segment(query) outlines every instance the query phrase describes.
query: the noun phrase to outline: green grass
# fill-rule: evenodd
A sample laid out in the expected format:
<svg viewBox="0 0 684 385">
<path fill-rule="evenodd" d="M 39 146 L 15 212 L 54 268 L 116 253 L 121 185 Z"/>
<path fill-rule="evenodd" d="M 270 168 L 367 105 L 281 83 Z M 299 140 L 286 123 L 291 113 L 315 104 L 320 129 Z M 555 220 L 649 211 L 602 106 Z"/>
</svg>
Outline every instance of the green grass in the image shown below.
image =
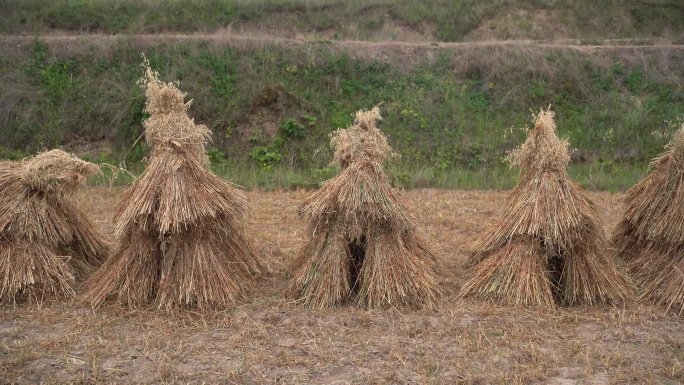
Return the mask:
<svg viewBox="0 0 684 385">
<path fill-rule="evenodd" d="M 454 168 L 443 170 L 427 167 L 415 168 L 392 164 L 385 169 L 394 187 L 407 190 L 428 188 L 437 189 L 491 190 L 507 190 L 513 188 L 517 182 L 518 170 L 503 166 L 474 169 Z M 222 178 L 244 189 L 269 191 L 278 190 L 318 189 L 321 183 L 335 176 L 338 171 L 333 167 L 311 170 L 293 169 L 280 166 L 269 169 L 251 165 L 235 166 L 213 164 L 212 171 Z M 571 164 L 568 169 L 571 179 L 587 190 L 596 191 L 624 192 L 648 174 L 647 165 L 611 166 L 600 164 Z M 118 170 L 105 164 L 100 174 L 90 178 L 89 184 L 99 186 L 128 186 L 144 171 L 143 165 L 137 165 L 131 170 Z"/>
<path fill-rule="evenodd" d="M 587 171 L 577 176 L 591 188 L 621 189 L 634 179 L 630 173 L 662 151 L 675 127 L 665 122 L 684 121 L 684 52 L 650 47 L 637 51 L 608 50 L 599 55 L 567 48 L 524 46 L 450 49 L 430 47 L 432 58 L 419 52 L 410 58 L 387 49 L 388 62 L 365 59 L 361 49 L 347 52 L 329 44 L 312 43 L 293 46 L 252 44 L 234 45 L 202 41 L 143 43 L 133 38 L 122 37 L 100 46 L 86 39 L 63 48 L 50 46 L 38 39 L 24 45 L 6 45 L 0 64 L 0 156 L 15 159 L 43 149 L 61 146 L 94 160 L 136 167 L 147 154 L 141 137 L 145 92 L 135 83 L 141 74 L 140 54 L 143 50 L 163 80 L 177 80 L 193 102 L 190 112 L 195 120 L 206 125 L 215 133 L 208 153 L 216 167 L 235 171 L 237 182 L 247 187 L 292 188 L 312 186 L 331 175 L 329 133 L 351 123 L 354 111 L 382 103 L 380 128 L 388 135 L 390 144 L 402 157 L 390 169 L 398 184 L 408 188 L 425 187 L 509 188 L 514 178 L 501 164 L 508 151 L 521 144 L 533 112 L 551 104 L 556 112 L 559 136 L 568 138 L 578 163 Z M 591 174 L 590 167 L 601 167 Z"/>
<path fill-rule="evenodd" d="M 647 175 L 649 170 L 648 165 L 644 164 L 632 165 L 626 165 L 608 164 L 599 162 L 594 164 L 584 165 L 574 164 L 569 166 L 568 173 L 572 179 L 584 188 L 588 190 L 597 190 L 614 192 L 623 192 L 630 188 Z"/>
<path fill-rule="evenodd" d="M 508 189 L 513 187 L 515 183 L 517 172 L 503 167 L 491 168 L 484 168 L 476 170 L 461 169 L 437 170 L 427 167 L 416 169 L 391 165 L 386 171 L 393 185 L 399 188 L 410 189 L 428 188 L 447 189 Z M 257 167 L 215 167 L 214 171 L 223 178 L 248 189 L 278 190 L 315 189 L 319 187 L 321 183 L 337 175 L 337 170 L 333 168 L 310 170 L 297 170 L 280 167 L 268 170 Z"/>
<path fill-rule="evenodd" d="M 544 39 L 549 37 L 532 27 L 540 22 L 555 25 L 551 30 L 555 37 L 593 39 L 620 38 L 649 38 L 666 35 L 680 37 L 683 30 L 684 8 L 677 0 L 620 0 L 609 2 L 582 0 L 563 2 L 548 0 L 464 0 L 460 1 L 440 0 L 350 0 L 243 0 L 239 1 L 211 0 L 182 1 L 174 0 L 5 0 L 0 6 L 0 33 L 28 32 L 33 33 L 56 29 L 81 32 L 122 33 L 190 32 L 201 31 L 210 32 L 230 25 L 236 29 L 296 31 L 311 34 L 330 32 L 335 38 L 356 39 L 393 38 L 382 35 L 384 26 L 395 24 L 423 35 L 431 34 L 439 41 L 466 41 L 468 34 L 488 20 L 496 20 L 492 27 L 497 38 Z M 515 15 L 510 23 L 506 15 Z M 562 29 L 568 36 L 557 35 Z"/>
</svg>

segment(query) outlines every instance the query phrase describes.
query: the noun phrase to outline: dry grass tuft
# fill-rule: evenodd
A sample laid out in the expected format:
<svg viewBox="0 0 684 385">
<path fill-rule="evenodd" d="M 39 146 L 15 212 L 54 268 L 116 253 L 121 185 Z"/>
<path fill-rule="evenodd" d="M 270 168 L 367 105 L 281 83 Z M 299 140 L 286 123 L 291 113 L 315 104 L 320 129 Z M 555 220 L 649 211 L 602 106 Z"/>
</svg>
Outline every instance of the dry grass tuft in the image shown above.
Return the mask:
<svg viewBox="0 0 684 385">
<path fill-rule="evenodd" d="M 309 219 L 310 239 L 294 261 L 295 275 L 290 287 L 307 306 L 320 308 L 340 305 L 355 295 L 360 306 L 369 308 L 393 306 L 430 307 L 434 305 L 439 292 L 436 276 L 438 268 L 435 256 L 426 243 L 416 232 L 416 225 L 404 208 L 382 169 L 381 161 L 392 152 L 385 137 L 375 126 L 375 120 L 381 118 L 377 106 L 372 111 L 358 111 L 354 125 L 345 130 L 337 130 L 330 143 L 335 150 L 335 159 L 343 170 L 338 176 L 324 183 L 320 190 L 307 199 L 300 212 Z"/>
<path fill-rule="evenodd" d="M 98 167 L 61 150 L 52 150 L 19 162 L 0 162 L 0 262 L 0 302 L 24 300 L 39 302 L 51 297 L 66 297 L 74 294 L 72 286 L 75 276 L 91 272 L 105 257 L 108 251 L 108 245 L 87 217 L 78 207 L 75 198 L 77 188 L 84 183 L 86 178 L 100 172 Z"/>
<path fill-rule="evenodd" d="M 519 181 L 509 197 L 509 205 L 504 209 L 501 219 L 476 242 L 468 265 L 474 268 L 473 276 L 463 288 L 463 295 L 478 294 L 486 298 L 525 305 L 553 306 L 556 302 L 566 305 L 605 303 L 623 303 L 631 298 L 631 288 L 620 268 L 612 258 L 605 228 L 600 221 L 593 203 L 568 176 L 565 168 L 569 160 L 567 142 L 557 138 L 553 121 L 554 112 L 541 110 L 535 119 L 535 127 L 522 147 L 510 155 L 511 162 L 521 166 Z"/>
<path fill-rule="evenodd" d="M 624 197 L 625 211 L 615 238 L 619 257 L 626 262 L 638 288 L 640 300 L 648 300 L 674 310 L 681 314 L 684 310 L 684 125 L 683 123 L 664 152 L 651 162 L 652 172 L 627 192 Z"/>
<path fill-rule="evenodd" d="M 240 191 L 210 172 L 206 167 L 208 163 L 204 149 L 204 142 L 208 135 L 207 127 L 194 125 L 186 116 L 187 104 L 182 103 L 184 95 L 174 86 L 160 82 L 145 62 L 145 78 L 142 83 L 147 85 L 148 109 L 152 114 L 145 124 L 147 140 L 151 143 L 152 153 L 145 173 L 126 191 L 116 208 L 115 229 L 118 245 L 115 252 L 90 280 L 84 298 L 94 306 L 98 306 L 111 299 L 128 306 L 137 306 L 153 302 L 160 308 L 167 309 L 178 306 L 206 309 L 233 305 L 254 287 L 253 277 L 266 268 L 254 253 L 251 243 L 246 236 L 241 221 L 245 213 L 246 200 Z"/>
</svg>

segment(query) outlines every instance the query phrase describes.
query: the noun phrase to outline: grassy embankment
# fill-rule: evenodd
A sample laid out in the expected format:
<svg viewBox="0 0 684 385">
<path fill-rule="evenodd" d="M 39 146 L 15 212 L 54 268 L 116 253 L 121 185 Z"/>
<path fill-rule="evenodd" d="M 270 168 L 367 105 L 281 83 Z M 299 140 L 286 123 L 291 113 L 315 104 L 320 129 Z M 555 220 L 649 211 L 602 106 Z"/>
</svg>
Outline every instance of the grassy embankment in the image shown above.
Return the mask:
<svg viewBox="0 0 684 385">
<path fill-rule="evenodd" d="M 502 161 L 509 150 L 522 142 L 531 112 L 551 104 L 556 111 L 559 131 L 577 150 L 570 174 L 587 188 L 617 190 L 628 188 L 645 173 L 647 161 L 661 151 L 673 129 L 667 122 L 684 118 L 684 51 L 677 47 L 655 47 L 579 49 L 570 46 L 512 45 L 469 47 L 442 46 L 438 43 L 411 47 L 340 43 L 322 38 L 299 45 L 220 37 L 212 40 L 163 41 L 149 38 L 117 37 L 90 39 L 4 42 L 0 66 L 0 156 L 11 159 L 60 144 L 97 162 L 122 163 L 137 171 L 146 151 L 137 140 L 142 131 L 144 93 L 138 86 L 140 52 L 144 51 L 163 79 L 180 81 L 181 88 L 194 100 L 191 114 L 215 132 L 210 154 L 216 171 L 246 187 L 289 188 L 311 186 L 335 174 L 327 142 L 330 131 L 350 124 L 353 111 L 383 102 L 381 126 L 402 158 L 387 167 L 397 184 L 409 187 L 509 188 L 515 183 L 515 170 L 508 170 Z M 179 22 L 195 16 L 208 30 L 222 24 L 207 21 L 218 2 L 197 2 L 186 10 L 153 17 L 160 3 L 172 8 L 176 2 L 146 2 L 147 15 L 138 29 L 115 29 L 109 17 L 125 18 L 127 13 L 102 12 L 103 6 L 132 7 L 137 3 L 121 1 L 34 2 L 21 8 L 16 1 L 3 4 L 13 21 L 25 12 L 23 24 L 0 23 L 7 31 L 44 30 L 48 18 L 59 28 L 93 32 L 149 32 L 200 27 L 196 24 Z M 238 23 L 276 28 L 277 15 L 289 12 L 306 23 L 296 28 L 316 30 L 314 18 L 330 13 L 342 15 L 331 28 L 344 32 L 345 19 L 375 12 L 354 2 L 346 6 L 330 0 L 276 4 L 266 1 L 237 2 Z M 436 31 L 442 2 L 435 1 L 421 13 L 404 1 L 379 13 L 412 25 L 396 14 L 418 15 Z M 620 35 L 609 35 L 576 22 L 576 35 L 606 38 L 650 36 L 645 21 Z M 473 8 L 469 14 L 479 21 L 512 5 L 507 2 L 489 2 Z M 63 13 L 77 15 L 77 20 L 99 20 L 94 28 L 61 21 Z M 559 6 L 548 11 L 575 21 L 577 6 Z M 596 6 L 595 17 L 609 17 L 611 8 Z M 462 40 L 468 32 L 450 37 L 434 32 L 439 40 Z M 642 3 L 644 15 L 650 3 Z"/>
<path fill-rule="evenodd" d="M 0 4 L 0 33 L 40 33 L 53 29 L 80 32 L 97 32 L 109 34 L 133 34 L 175 31 L 180 32 L 213 31 L 230 26 L 236 30 L 261 31 L 277 31 L 288 34 L 319 34 L 331 38 L 365 40 L 400 40 L 408 37 L 430 39 L 437 41 L 461 41 L 483 39 L 583 39 L 589 41 L 626 38 L 637 39 L 658 37 L 682 40 L 684 8 L 678 0 L 622 0 L 604 1 L 580 0 L 569 2 L 550 0 L 467 0 L 455 2 L 448 0 L 350 0 L 241 0 L 237 1 L 211 0 L 182 1 L 178 0 L 7 0 Z"/>
</svg>

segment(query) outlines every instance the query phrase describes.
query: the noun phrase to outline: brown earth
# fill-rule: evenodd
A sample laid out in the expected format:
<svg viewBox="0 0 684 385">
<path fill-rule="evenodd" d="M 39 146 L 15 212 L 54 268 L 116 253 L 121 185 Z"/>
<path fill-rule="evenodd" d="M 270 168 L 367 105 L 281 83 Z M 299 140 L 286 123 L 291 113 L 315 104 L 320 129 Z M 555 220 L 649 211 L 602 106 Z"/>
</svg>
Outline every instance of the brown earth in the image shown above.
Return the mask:
<svg viewBox="0 0 684 385">
<path fill-rule="evenodd" d="M 251 206 L 245 225 L 258 246 L 259 253 L 271 265 L 272 273 L 260 279 L 260 290 L 245 304 L 206 315 L 184 310 L 169 313 L 150 308 L 131 311 L 112 306 L 94 310 L 75 301 L 47 303 L 40 307 L 25 305 L 4 305 L 0 311 L 0 383 L 15 384 L 59 383 L 101 383 L 346 384 L 404 384 L 511 383 L 551 384 L 684 383 L 684 332 L 678 316 L 647 305 L 632 305 L 622 308 L 605 307 L 557 309 L 527 309 L 482 302 L 476 298 L 458 299 L 459 288 L 468 276 L 461 266 L 471 244 L 504 205 L 506 192 L 420 190 L 401 192 L 401 197 L 438 253 L 446 271 L 441 281 L 445 293 L 437 311 L 412 311 L 403 309 L 365 310 L 350 305 L 330 310 L 306 310 L 283 295 L 289 276 L 287 265 L 304 241 L 306 224 L 297 217 L 297 209 L 309 192 L 246 192 Z M 112 233 L 110 211 L 121 191 L 116 189 L 88 188 L 81 203 L 108 235 Z M 590 194 L 598 203 L 610 228 L 616 224 L 620 209 L 619 197 L 605 192 Z"/>
<path fill-rule="evenodd" d="M 410 39 L 404 40 L 387 39 L 377 40 L 333 40 L 316 35 L 286 35 L 260 31 L 234 31 L 230 29 L 224 29 L 213 33 L 197 33 L 185 34 L 169 33 L 114 35 L 98 34 L 84 34 L 55 30 L 39 36 L 40 40 L 48 44 L 69 49 L 83 42 L 89 42 L 100 48 L 116 44 L 122 40 L 133 40 L 143 45 L 177 41 L 206 41 L 221 45 L 244 47 L 274 45 L 290 46 L 304 44 L 320 44 L 338 47 L 352 52 L 361 49 L 397 50 L 399 55 L 405 50 L 431 51 L 438 47 L 447 48 L 516 47 L 531 46 L 542 48 L 568 48 L 585 52 L 623 50 L 684 49 L 684 45 L 667 38 L 611 39 L 595 39 L 588 43 L 580 39 L 558 39 L 553 36 L 541 36 L 537 39 L 500 40 L 493 36 L 485 36 L 475 41 L 453 42 L 437 42 L 433 40 Z M 0 43 L 9 49 L 14 45 L 31 44 L 37 37 L 33 35 L 0 35 Z"/>
</svg>

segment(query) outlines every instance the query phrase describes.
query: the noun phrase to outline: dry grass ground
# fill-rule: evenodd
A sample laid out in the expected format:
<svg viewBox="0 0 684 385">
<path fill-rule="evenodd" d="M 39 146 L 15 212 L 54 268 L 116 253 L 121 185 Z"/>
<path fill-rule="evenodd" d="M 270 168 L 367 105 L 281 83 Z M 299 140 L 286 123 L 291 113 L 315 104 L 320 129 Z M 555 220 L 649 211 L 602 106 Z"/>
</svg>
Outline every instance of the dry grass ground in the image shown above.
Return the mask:
<svg viewBox="0 0 684 385">
<path fill-rule="evenodd" d="M 400 195 L 427 238 L 434 243 L 448 274 L 441 280 L 446 293 L 435 312 L 413 312 L 396 309 L 384 311 L 364 311 L 351 306 L 321 311 L 311 311 L 295 305 L 282 294 L 289 278 L 286 265 L 303 243 L 305 223 L 296 216 L 297 208 L 310 192 L 247 192 L 251 208 L 246 224 L 248 232 L 257 240 L 258 251 L 274 271 L 261 279 L 260 291 L 249 302 L 235 308 L 203 315 L 186 311 L 168 313 L 151 309 L 130 312 L 113 306 L 94 311 L 76 302 L 51 302 L 40 308 L 24 305 L 2 307 L 0 311 L 0 383 L 214 383 L 237 384 L 286 383 L 364 384 L 375 383 L 447 384 L 462 383 L 548 383 L 553 384 L 684 383 L 684 330 L 677 315 L 664 315 L 663 309 L 648 306 L 579 308 L 542 310 L 508 307 L 472 299 L 456 300 L 467 273 L 461 267 L 470 244 L 504 206 L 506 193 L 498 192 L 421 190 L 404 192 Z M 107 217 L 121 191 L 91 187 L 84 195 L 83 205 L 108 235 L 113 229 Z M 621 207 L 615 196 L 607 193 L 590 193 L 605 212 L 604 218 L 613 229 Z"/>
</svg>

